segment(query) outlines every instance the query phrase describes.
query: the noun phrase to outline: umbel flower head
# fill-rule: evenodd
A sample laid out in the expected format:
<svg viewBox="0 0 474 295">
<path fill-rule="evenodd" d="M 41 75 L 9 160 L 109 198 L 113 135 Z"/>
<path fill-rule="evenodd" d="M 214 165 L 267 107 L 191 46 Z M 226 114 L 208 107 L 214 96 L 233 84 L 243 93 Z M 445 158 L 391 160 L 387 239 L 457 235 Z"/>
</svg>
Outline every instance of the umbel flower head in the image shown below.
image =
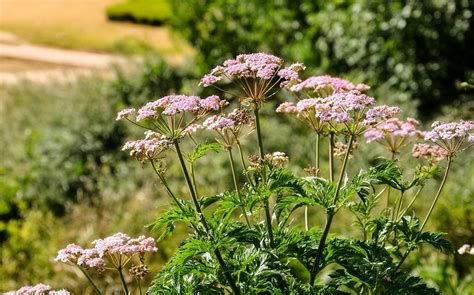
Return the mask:
<svg viewBox="0 0 474 295">
<path fill-rule="evenodd" d="M 461 120 L 457 122 L 444 123 L 440 123 L 439 121 L 434 122 L 431 127 L 434 128 L 430 131 L 425 133 L 425 140 L 430 141 L 434 143 L 446 151 L 447 156 L 451 157 L 456 155 L 457 153 L 461 151 L 465 142 L 474 143 L 474 122 Z"/>
<path fill-rule="evenodd" d="M 83 248 L 77 245 L 73 244 L 68 245 L 66 248 L 59 250 L 55 261 L 60 261 L 66 263 L 70 263 L 85 268 L 95 269 L 99 272 L 103 272 L 107 264 L 106 257 L 124 256 L 128 258 L 139 255 L 141 259 L 146 252 L 156 252 L 157 250 L 154 239 L 150 237 L 141 236 L 137 238 L 132 238 L 124 233 L 118 233 L 103 239 L 99 239 L 92 242 L 95 247 L 89 248 Z M 123 261 L 120 259 L 110 259 L 111 263 L 116 267 L 120 265 L 115 265 L 116 261 Z"/>
<path fill-rule="evenodd" d="M 233 59 L 226 60 L 223 64 L 216 67 L 208 74 L 201 79 L 199 85 L 206 87 L 213 86 L 221 90 L 223 90 L 215 85 L 217 82 L 225 78 L 234 83 L 243 93 L 239 94 L 224 90 L 225 92 L 235 97 L 239 98 L 241 102 L 257 107 L 267 99 L 271 97 L 277 93 L 279 89 L 273 89 L 278 85 L 282 87 L 291 85 L 298 81 L 298 72 L 305 69 L 304 65 L 300 63 L 296 63 L 282 69 L 284 61 L 280 58 L 273 55 L 262 53 L 253 53 L 251 54 L 242 54 Z"/>
<path fill-rule="evenodd" d="M 246 109 L 242 108 L 236 108 L 231 112 L 227 114 L 217 115 L 212 116 L 206 119 L 201 126 L 209 130 L 214 130 L 220 136 L 216 140 L 225 148 L 231 148 L 234 144 L 238 143 L 241 138 L 248 133 L 244 134 L 242 131 L 246 126 L 249 127 L 251 132 L 253 130 L 254 122 L 253 118 Z"/>
<path fill-rule="evenodd" d="M 362 134 L 370 128 L 375 126 L 382 121 L 392 117 L 401 110 L 397 107 L 383 106 L 374 106 L 375 99 L 357 90 L 346 91 L 344 90 L 339 90 L 328 96 L 315 98 L 309 98 L 301 100 L 295 105 L 289 101 L 282 104 L 277 108 L 277 112 L 282 112 L 294 114 L 319 134 L 324 134 L 328 132 L 358 135 Z"/>
<path fill-rule="evenodd" d="M 421 143 L 423 144 L 416 144 L 413 146 L 412 153 L 415 158 L 420 158 L 424 159 L 431 165 L 436 163 L 446 158 L 447 154 L 446 150 L 440 147 L 435 145 L 425 144 Z"/>
<path fill-rule="evenodd" d="M 69 291 L 63 289 L 56 291 L 51 289 L 53 288 L 49 285 L 43 284 L 44 283 L 40 283 L 33 286 L 24 286 L 19 289 L 15 291 L 10 291 L 3 294 L 6 295 L 58 295 L 70 295 Z"/>
<path fill-rule="evenodd" d="M 135 114 L 135 109 L 131 108 L 124 109 L 117 114 L 117 120 L 124 119 L 134 124 L 159 134 L 161 139 L 175 140 L 193 131 L 191 127 L 196 122 L 211 112 L 216 111 L 228 104 L 226 100 L 221 100 L 218 96 L 214 95 L 202 99 L 197 96 L 175 95 L 169 95 L 148 103 L 141 107 L 137 112 L 136 120 L 129 119 L 134 112 Z"/>
<path fill-rule="evenodd" d="M 303 91 L 307 93 L 309 97 L 324 97 L 340 92 L 345 92 L 354 91 L 365 92 L 371 88 L 367 85 L 362 83 L 356 84 L 344 79 L 327 75 L 320 76 L 313 76 L 308 78 L 303 81 L 288 87 L 290 91 L 294 92 L 298 92 Z"/>
<path fill-rule="evenodd" d="M 394 153 L 397 153 L 400 149 L 406 142 L 409 137 L 415 136 L 422 137 L 424 133 L 416 129 L 418 128 L 419 122 L 412 118 L 408 118 L 405 122 L 397 118 L 390 118 L 371 128 L 367 130 L 364 134 L 364 136 L 367 142 L 377 141 L 386 147 Z"/>
</svg>

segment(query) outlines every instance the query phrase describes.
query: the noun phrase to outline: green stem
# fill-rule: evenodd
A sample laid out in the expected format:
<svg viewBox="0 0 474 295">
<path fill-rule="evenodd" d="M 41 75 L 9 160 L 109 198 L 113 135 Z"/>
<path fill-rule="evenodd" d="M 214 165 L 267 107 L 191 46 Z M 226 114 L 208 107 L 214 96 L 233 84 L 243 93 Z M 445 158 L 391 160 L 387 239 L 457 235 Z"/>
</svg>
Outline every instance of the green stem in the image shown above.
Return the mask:
<svg viewBox="0 0 474 295">
<path fill-rule="evenodd" d="M 229 147 L 228 151 L 229 159 L 231 167 L 232 175 L 235 189 L 240 201 L 242 205 L 242 209 L 246 222 L 249 227 L 251 227 L 250 223 L 248 219 L 247 213 L 245 208 L 245 204 L 239 190 L 237 182 L 233 158 L 232 151 Z"/>
<path fill-rule="evenodd" d="M 184 176 L 186 181 L 192 198 L 197 211 L 199 215 L 199 218 L 205 229 L 207 234 L 212 242 L 214 239 L 212 236 L 208 225 L 199 203 L 195 192 L 188 172 L 177 140 L 175 140 L 174 144 Z M 231 275 L 228 270 L 220 252 L 219 249 L 215 249 L 214 253 L 220 265 L 223 270 L 223 273 L 232 290 L 236 294 L 240 294 L 240 291 L 237 287 Z"/>
<path fill-rule="evenodd" d="M 319 148 L 320 138 L 319 133 L 316 132 L 315 152 L 315 163 L 316 175 L 318 175 L 319 171 L 319 165 L 320 167 L 319 160 Z M 307 231 L 309 230 L 308 213 L 308 206 L 305 206 L 305 217 L 304 215 L 305 221 L 305 230 Z"/>
<path fill-rule="evenodd" d="M 424 220 L 422 224 L 420 229 L 420 233 L 421 233 L 427 222 L 438 200 L 442 190 L 444 186 L 447 179 L 448 173 L 449 172 L 452 161 L 452 157 L 450 155 L 447 160 L 448 160 L 448 163 L 446 168 L 445 173 L 439 188 L 432 204 L 427 215 Z"/>
<path fill-rule="evenodd" d="M 266 224 L 270 242 L 270 245 L 273 246 L 273 236 L 272 223 L 271 216 L 269 208 L 269 203 L 268 199 L 264 201 L 264 208 L 265 212 Z M 264 154 L 262 138 L 261 133 L 260 123 L 259 116 L 258 107 L 254 107 L 254 113 L 255 115 L 257 135 L 259 148 L 260 156 L 263 161 L 264 158 Z"/>
<path fill-rule="evenodd" d="M 334 141 L 334 133 L 331 132 L 330 134 L 329 141 L 329 178 L 332 183 L 334 180 L 334 163 L 333 159 Z"/>
<path fill-rule="evenodd" d="M 122 285 L 123 288 L 126 295 L 130 294 L 124 278 L 122 271 L 122 267 L 121 266 L 117 268 L 117 269 L 119 273 Z"/>
<path fill-rule="evenodd" d="M 142 292 L 141 283 L 140 285 L 140 281 L 138 278 L 136 279 L 139 290 L 139 294 L 142 295 L 143 293 Z"/>
<path fill-rule="evenodd" d="M 264 157 L 263 143 L 262 140 L 260 124 L 259 116 L 259 112 L 258 108 L 255 108 L 254 111 L 254 116 L 255 114 L 257 136 L 259 148 L 260 156 L 262 160 Z"/>
<path fill-rule="evenodd" d="M 450 155 L 447 160 L 448 160 L 448 164 L 447 164 L 443 178 L 439 188 L 431 206 L 421 226 L 419 231 L 418 236 L 421 235 L 422 232 L 433 210 L 435 206 L 447 179 L 448 173 L 449 172 L 452 161 L 452 157 Z M 404 255 L 399 262 L 397 266 L 394 271 L 395 272 L 399 269 L 412 250 L 409 249 Z"/>
<path fill-rule="evenodd" d="M 100 295 L 101 294 L 102 294 L 101 292 L 93 281 L 89 274 L 81 267 L 78 268 L 81 270 L 81 271 L 85 276 L 89 282 L 93 287 L 96 293 Z"/>
<path fill-rule="evenodd" d="M 390 202 L 391 188 L 388 184 L 387 187 L 387 194 L 386 211 L 386 215 L 388 219 L 390 212 L 389 214 Z M 393 161 L 395 157 L 395 154 L 392 150 L 391 156 L 391 160 Z"/>
<path fill-rule="evenodd" d="M 343 162 L 338 181 L 332 205 L 328 210 L 327 215 L 327 219 L 324 231 L 319 243 L 318 250 L 316 255 L 315 260 L 311 273 L 310 280 L 310 284 L 313 285 L 317 274 L 320 270 L 319 265 L 322 255 L 328 234 L 332 223 L 333 218 L 336 212 L 334 208 L 336 206 L 342 184 L 342 182 L 346 168 L 352 145 L 354 139 L 354 135 L 351 135 L 349 141 Z"/>
<path fill-rule="evenodd" d="M 405 209 L 401 212 L 397 218 L 397 223 L 405 213 L 409 210 L 420 194 L 423 188 L 423 186 L 421 186 L 415 194 L 413 198 Z"/>
<path fill-rule="evenodd" d="M 392 214 L 392 220 L 395 220 L 396 216 L 397 217 L 403 201 L 404 194 L 404 190 L 402 190 L 400 191 L 400 195 L 397 199 L 394 205 L 393 211 Z"/>
</svg>

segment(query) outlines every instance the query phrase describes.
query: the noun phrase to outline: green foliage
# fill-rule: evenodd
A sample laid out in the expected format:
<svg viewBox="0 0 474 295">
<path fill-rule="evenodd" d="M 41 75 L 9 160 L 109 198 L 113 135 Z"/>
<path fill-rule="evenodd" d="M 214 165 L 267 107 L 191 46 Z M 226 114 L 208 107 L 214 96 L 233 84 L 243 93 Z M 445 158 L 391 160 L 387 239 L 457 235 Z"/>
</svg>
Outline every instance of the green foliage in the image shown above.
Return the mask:
<svg viewBox="0 0 474 295">
<path fill-rule="evenodd" d="M 419 101 L 419 110 L 425 115 L 432 115 L 442 104 L 449 104 L 457 100 L 472 101 L 472 92 L 467 94 L 457 86 L 460 81 L 466 81 L 472 74 L 474 56 L 469 44 L 474 44 L 474 5 L 472 1 L 461 0 L 451 1 L 392 1 L 388 2 L 363 0 L 351 1 L 290 1 L 214 0 L 210 1 L 194 0 L 178 0 L 172 2 L 174 12 L 170 23 L 197 49 L 199 59 L 205 72 L 224 58 L 247 52 L 265 51 L 318 67 L 318 74 L 333 74 L 354 77 L 371 85 L 378 85 L 373 89 L 384 101 L 397 102 Z"/>
<path fill-rule="evenodd" d="M 168 0 L 126 0 L 125 2 L 114 4 L 108 7 L 106 11 L 107 17 L 111 20 L 126 21 L 154 25 L 162 25 L 169 19 L 172 13 Z"/>
</svg>

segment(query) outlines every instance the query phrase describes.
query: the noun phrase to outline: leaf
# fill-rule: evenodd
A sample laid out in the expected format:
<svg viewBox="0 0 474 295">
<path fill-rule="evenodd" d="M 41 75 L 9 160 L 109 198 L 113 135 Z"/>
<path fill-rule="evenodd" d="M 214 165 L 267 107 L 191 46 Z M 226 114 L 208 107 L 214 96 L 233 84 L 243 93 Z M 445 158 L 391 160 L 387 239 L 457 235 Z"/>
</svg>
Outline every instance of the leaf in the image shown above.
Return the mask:
<svg viewBox="0 0 474 295">
<path fill-rule="evenodd" d="M 196 161 L 207 154 L 208 153 L 212 151 L 215 152 L 220 152 L 222 149 L 220 144 L 216 143 L 209 143 L 205 142 L 200 144 L 196 146 L 192 154 L 187 155 L 188 160 L 192 163 Z"/>
</svg>

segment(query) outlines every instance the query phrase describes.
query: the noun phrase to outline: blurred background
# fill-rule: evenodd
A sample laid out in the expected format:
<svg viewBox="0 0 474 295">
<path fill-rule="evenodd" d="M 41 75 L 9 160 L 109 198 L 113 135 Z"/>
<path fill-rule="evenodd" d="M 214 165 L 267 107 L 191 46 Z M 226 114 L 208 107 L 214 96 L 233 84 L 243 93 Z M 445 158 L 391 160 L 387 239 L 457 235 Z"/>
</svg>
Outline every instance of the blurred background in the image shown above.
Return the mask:
<svg viewBox="0 0 474 295">
<path fill-rule="evenodd" d="M 131 235 L 156 235 L 145 228 L 167 205 L 167 196 L 150 171 L 129 159 L 120 147 L 128 139 L 141 136 L 140 131 L 115 121 L 116 111 L 128 106 L 139 106 L 148 100 L 172 93 L 207 95 L 211 90 L 197 87 L 200 77 L 218 63 L 239 53 L 262 51 L 282 56 L 289 63 L 299 61 L 308 65 L 303 77 L 315 74 L 331 74 L 373 86 L 370 93 L 379 103 L 398 104 L 404 109 L 403 116 L 416 116 L 427 129 L 433 120 L 474 119 L 474 90 L 461 84 L 474 79 L 474 0 L 389 1 L 357 0 L 274 0 L 0 0 L 0 291 L 16 289 L 23 285 L 42 282 L 80 294 L 91 293 L 86 281 L 74 268 L 53 261 L 57 251 L 71 242 L 87 246 L 89 241 L 118 232 L 125 232 Z M 471 151 L 454 160 L 453 171 L 429 226 L 446 233 L 457 250 L 463 243 L 474 244 L 474 156 Z M 474 257 L 440 254 L 428 248 L 410 259 L 414 271 L 446 294 L 469 294 L 474 289 Z M 268 150 L 283 151 L 289 155 L 295 172 L 306 166 L 312 152 L 312 140 L 305 135 L 306 129 L 289 119 L 272 113 L 283 95 L 266 106 L 263 130 Z M 231 186 L 223 155 L 202 160 L 197 167 L 202 193 L 218 193 Z M 156 273 L 173 253 L 187 228 L 177 228 L 178 234 L 159 244 L 159 252 L 148 260 L 152 273 Z M 356 171 L 365 167 L 378 156 L 388 156 L 382 151 L 362 145 L 352 168 Z M 168 177 L 175 190 L 184 192 L 175 162 L 169 161 Z M 334 231 L 352 235 L 350 214 L 341 213 L 342 217 Z M 417 210 L 426 213 L 426 205 L 440 177 L 430 181 Z M 97 276 L 110 293 L 119 288 L 116 277 L 109 275 Z M 316 208 L 311 213 L 313 224 L 323 224 L 323 215 Z M 248 146 L 254 146 L 253 138 L 248 138 Z M 399 157 L 409 157 L 410 149 Z"/>
</svg>

